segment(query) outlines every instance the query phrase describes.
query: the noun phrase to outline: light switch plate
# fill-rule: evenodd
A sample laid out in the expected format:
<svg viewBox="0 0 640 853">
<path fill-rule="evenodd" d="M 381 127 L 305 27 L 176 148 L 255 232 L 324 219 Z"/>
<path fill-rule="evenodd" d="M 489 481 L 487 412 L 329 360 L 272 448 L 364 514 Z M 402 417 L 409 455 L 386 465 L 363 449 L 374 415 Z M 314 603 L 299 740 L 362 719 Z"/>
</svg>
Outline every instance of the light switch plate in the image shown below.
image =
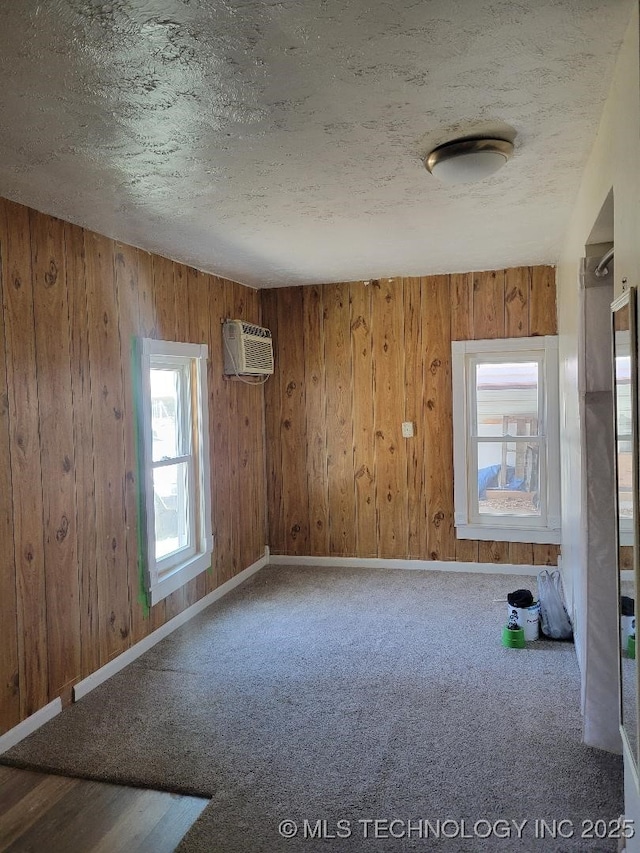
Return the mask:
<svg viewBox="0 0 640 853">
<path fill-rule="evenodd" d="M 410 438 L 414 436 L 414 426 L 413 422 L 402 422 L 402 436 L 406 438 Z"/>
</svg>

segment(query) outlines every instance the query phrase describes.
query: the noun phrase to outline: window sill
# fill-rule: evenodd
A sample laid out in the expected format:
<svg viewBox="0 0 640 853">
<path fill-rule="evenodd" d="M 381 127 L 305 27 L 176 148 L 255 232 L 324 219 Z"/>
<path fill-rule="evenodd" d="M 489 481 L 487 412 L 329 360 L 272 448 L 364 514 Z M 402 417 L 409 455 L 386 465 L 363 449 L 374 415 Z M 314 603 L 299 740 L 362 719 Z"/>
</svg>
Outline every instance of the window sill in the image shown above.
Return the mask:
<svg viewBox="0 0 640 853">
<path fill-rule="evenodd" d="M 485 541 L 497 541 L 539 544 L 561 544 L 561 530 L 557 529 L 535 527 L 513 527 L 478 525 L 460 525 L 455 528 L 457 538 Z"/>
<path fill-rule="evenodd" d="M 197 554 L 169 571 L 159 579 L 158 583 L 150 587 L 150 605 L 153 606 L 183 586 L 202 572 L 210 568 L 212 560 L 212 549 L 202 553 Z"/>
</svg>

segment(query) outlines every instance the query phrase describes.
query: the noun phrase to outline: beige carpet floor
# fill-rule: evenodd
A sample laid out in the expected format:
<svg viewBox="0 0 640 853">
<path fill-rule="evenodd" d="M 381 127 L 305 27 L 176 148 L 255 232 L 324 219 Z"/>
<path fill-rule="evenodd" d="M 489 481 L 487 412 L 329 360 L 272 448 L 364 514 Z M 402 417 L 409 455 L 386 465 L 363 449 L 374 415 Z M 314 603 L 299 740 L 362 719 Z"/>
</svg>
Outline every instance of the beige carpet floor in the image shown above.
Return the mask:
<svg viewBox="0 0 640 853">
<path fill-rule="evenodd" d="M 506 604 L 493 602 L 520 586 L 535 588 L 535 578 L 414 571 L 269 567 L 207 610 L 2 757 L 5 763 L 98 779 L 210 796 L 212 801 L 179 847 L 180 853 L 300 853 L 304 851 L 506 851 L 616 851 L 617 841 L 581 839 L 583 820 L 616 819 L 623 809 L 621 758 L 582 745 L 579 706 L 579 676 L 573 645 L 543 641 L 517 651 L 501 647 L 501 629 L 506 620 Z M 570 821 L 574 837 L 537 839 L 540 819 Z M 279 835 L 282 820 L 295 821 L 298 833 L 290 840 Z M 510 839 L 497 835 L 512 820 L 526 821 L 520 836 L 510 823 Z M 423 836 L 446 820 L 448 837 Z"/>
</svg>

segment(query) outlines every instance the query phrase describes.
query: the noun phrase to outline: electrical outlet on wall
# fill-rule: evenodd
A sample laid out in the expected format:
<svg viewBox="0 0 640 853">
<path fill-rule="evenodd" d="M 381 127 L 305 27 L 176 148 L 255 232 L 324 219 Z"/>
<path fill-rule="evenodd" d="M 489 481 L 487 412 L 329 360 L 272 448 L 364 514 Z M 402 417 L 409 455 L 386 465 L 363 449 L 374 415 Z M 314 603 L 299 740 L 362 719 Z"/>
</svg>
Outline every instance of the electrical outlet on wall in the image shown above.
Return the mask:
<svg viewBox="0 0 640 853">
<path fill-rule="evenodd" d="M 409 438 L 414 437 L 414 426 L 413 422 L 402 422 L 402 437 Z"/>
</svg>

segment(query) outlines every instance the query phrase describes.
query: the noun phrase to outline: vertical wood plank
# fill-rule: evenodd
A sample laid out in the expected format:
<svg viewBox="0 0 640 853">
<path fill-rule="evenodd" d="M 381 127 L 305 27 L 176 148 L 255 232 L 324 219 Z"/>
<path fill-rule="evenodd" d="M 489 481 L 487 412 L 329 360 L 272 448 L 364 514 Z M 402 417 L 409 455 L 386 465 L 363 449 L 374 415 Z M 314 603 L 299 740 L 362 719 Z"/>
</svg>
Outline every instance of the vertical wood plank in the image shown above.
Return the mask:
<svg viewBox="0 0 640 853">
<path fill-rule="evenodd" d="M 453 525 L 453 427 L 452 422 L 450 312 L 449 281 L 447 275 L 422 278 L 422 319 L 424 330 L 424 394 L 426 402 L 425 427 L 426 460 L 427 530 L 427 554 L 429 559 L 448 560 L 455 558 L 455 535 Z"/>
<path fill-rule="evenodd" d="M 262 418 L 261 411 L 264 394 L 264 386 L 262 382 L 254 384 L 241 383 L 242 389 L 240 399 L 240 413 L 242 432 L 241 448 L 242 458 L 247 460 L 244 464 L 244 475 L 248 484 L 248 515 L 243 520 L 242 538 L 244 543 L 243 560 L 243 568 L 248 566 L 264 553 L 263 543 L 258 546 L 258 530 L 262 516 L 262 510 L 258 500 L 258 486 L 264 475 L 263 460 L 258 461 L 253 454 L 256 443 L 256 436 L 262 430 Z M 242 319 L 255 324 L 259 322 L 260 315 L 258 293 L 236 283 L 236 303 Z M 304 363 L 300 366 L 304 371 Z"/>
<path fill-rule="evenodd" d="M 352 397 L 353 389 L 350 330 L 349 285 L 341 283 L 325 285 L 323 292 L 325 315 L 325 393 L 327 404 L 327 462 L 330 514 L 330 555 L 349 556 L 356 554 L 353 440 L 353 408 Z"/>
<path fill-rule="evenodd" d="M 474 315 L 473 310 L 474 301 L 473 297 L 474 279 L 471 273 L 453 274 L 450 277 L 451 299 L 451 340 L 473 340 L 475 336 L 473 324 Z"/>
<path fill-rule="evenodd" d="M 127 567 L 127 578 L 131 624 L 131 643 L 138 642 L 150 632 L 150 622 L 145 613 L 146 599 L 138 551 L 138 526 L 140 522 L 138 515 L 138 449 L 135 444 L 136 438 L 134 387 L 133 371 L 139 368 L 135 355 L 135 342 L 141 331 L 138 285 L 138 250 L 117 242 L 114 246 L 114 259 L 115 281 L 122 354 L 121 369 L 123 392 L 123 413 L 125 480 L 125 520 Z"/>
<path fill-rule="evenodd" d="M 124 411 L 121 366 L 122 359 L 113 264 L 113 241 L 90 232 L 85 232 L 85 243 L 89 332 L 91 390 L 94 419 L 94 446 L 97 452 L 95 457 L 98 582 L 98 603 L 100 615 L 100 659 L 102 664 L 123 651 L 129 644 L 130 624 L 124 501 L 125 479 L 124 438 L 122 420 Z"/>
<path fill-rule="evenodd" d="M 281 369 L 281 350 L 280 331 L 278 325 L 278 289 L 266 289 L 260 293 L 262 320 L 265 326 L 271 330 L 274 352 L 275 373 L 264 387 L 266 448 L 267 508 L 268 541 L 272 554 L 285 554 L 283 494 L 283 484 L 282 455 L 279 431 L 280 427 Z"/>
<path fill-rule="evenodd" d="M 329 513 L 327 459 L 327 433 L 324 358 L 324 312 L 322 288 L 318 286 L 303 287 L 303 302 L 306 408 L 307 458 L 307 486 L 309 505 L 309 554 L 321 556 L 329 553 Z"/>
<path fill-rule="evenodd" d="M 198 321 L 201 331 L 206 337 L 209 349 L 207 371 L 209 406 L 209 441 L 213 550 L 211 569 L 205 575 L 206 592 L 210 592 L 224 580 L 225 575 L 223 570 L 225 545 L 225 540 L 223 531 L 226 527 L 223 520 L 228 509 L 225 504 L 229 499 L 225 491 L 227 479 L 224 472 L 228 459 L 228 452 L 221 433 L 224 423 L 224 414 L 222 400 L 224 385 L 222 362 L 222 346 L 220 288 L 217 279 L 210 274 L 203 277 L 202 285 L 206 292 L 201 298 L 206 300 L 207 314 Z"/>
<path fill-rule="evenodd" d="M 503 270 L 473 273 L 473 327 L 475 340 L 501 338 L 505 337 L 505 279 Z"/>
<path fill-rule="evenodd" d="M 142 250 L 137 250 L 138 300 L 139 322 L 139 336 L 155 339 L 158 337 L 156 325 L 156 314 L 152 255 Z"/>
<path fill-rule="evenodd" d="M 401 421 L 404 411 L 404 314 L 402 284 L 398 279 L 390 280 L 372 281 L 372 328 L 374 379 L 375 469 L 376 491 L 376 508 L 378 535 L 378 556 L 391 558 L 405 556 L 408 549 L 408 501 L 406 482 L 407 450 L 401 432 Z"/>
<path fill-rule="evenodd" d="M 222 382 L 220 327 L 219 318 L 216 314 L 216 308 L 214 298 L 215 278 L 206 274 L 201 281 L 201 299 L 206 306 L 206 310 L 198 321 L 199 327 L 208 345 L 208 355 L 207 374 L 209 417 L 209 444 L 210 468 L 213 551 L 211 568 L 203 575 L 205 583 L 205 594 L 216 588 L 222 581 L 219 565 L 219 543 L 217 539 L 217 521 L 222 502 L 217 480 L 217 474 L 221 449 L 217 441 L 216 425 L 216 389 Z"/>
<path fill-rule="evenodd" d="M 75 452 L 75 480 L 77 500 L 78 560 L 80 606 L 81 668 L 82 676 L 86 677 L 100 666 L 100 632 L 99 621 L 96 523 L 94 423 L 90 376 L 89 328 L 86 283 L 84 233 L 76 226 L 65 224 L 65 248 L 71 336 L 70 346 L 73 405 L 73 437 Z"/>
<path fill-rule="evenodd" d="M 237 426 L 239 407 L 239 400 L 238 381 L 228 378 L 225 382 L 226 388 L 226 408 L 228 423 L 228 468 L 230 503 L 228 516 L 230 549 L 229 578 L 235 576 L 241 569 L 240 551 L 238 537 L 240 529 L 240 516 L 242 509 L 240 505 L 241 493 L 239 478 L 239 462 L 240 446 Z M 225 280 L 223 286 L 223 317 L 235 320 L 236 306 L 234 283 Z"/>
<path fill-rule="evenodd" d="M 530 335 L 557 335 L 556 289 L 555 274 L 555 268 L 550 266 L 537 266 L 532 268 L 531 283 L 530 328 Z"/>
<path fill-rule="evenodd" d="M 3 303 L 11 448 L 14 555 L 17 578 L 17 616 L 20 704 L 21 718 L 29 716 L 48 701 L 47 625 L 43 525 L 42 473 L 38 430 L 39 426 L 39 407 L 36 366 L 34 314 L 29 218 L 28 209 L 5 201 L 0 201 L 0 242 L 3 247 L 2 263 Z"/>
<path fill-rule="evenodd" d="M 527 267 L 508 268 L 505 272 L 505 337 L 529 337 L 530 321 L 531 268 Z"/>
<path fill-rule="evenodd" d="M 533 565 L 557 565 L 560 546 L 556 545 L 534 544 L 533 547 Z"/>
<path fill-rule="evenodd" d="M 287 481 L 283 494 L 284 517 L 286 521 L 285 534 L 286 554 L 306 554 L 308 550 L 309 529 L 308 520 L 309 503 L 306 474 L 306 458 L 307 440 L 305 408 L 303 313 L 302 288 L 285 288 L 280 291 L 278 306 L 278 328 L 287 331 L 281 337 L 279 352 L 281 360 L 281 397 L 280 401 L 281 421 L 282 460 L 286 460 Z"/>
<path fill-rule="evenodd" d="M 228 529 L 229 552 L 228 578 L 235 576 L 240 570 L 240 557 L 237 539 L 239 528 L 239 516 L 241 509 L 238 503 L 239 495 L 238 469 L 239 445 L 237 432 L 238 402 L 238 382 L 228 377 L 225 381 L 225 401 L 227 424 L 228 448 L 228 471 L 227 469 L 229 498 Z M 235 319 L 235 296 L 233 282 L 224 280 L 222 293 L 223 317 L 229 319 Z"/>
<path fill-rule="evenodd" d="M 248 481 L 249 461 L 249 448 L 248 429 L 250 422 L 247 417 L 248 403 L 248 396 L 252 389 L 245 382 L 236 380 L 231 383 L 235 402 L 235 417 L 231 425 L 234 437 L 235 452 L 234 467 L 235 474 L 232 482 L 234 507 L 238 510 L 234 513 L 234 554 L 237 559 L 236 573 L 241 571 L 248 565 L 249 541 L 246 531 L 248 527 L 247 523 L 251 514 L 251 489 L 243 486 Z M 229 282 L 230 316 L 247 322 L 247 301 L 245 297 L 246 289 L 235 282 Z"/>
<path fill-rule="evenodd" d="M 534 546 L 530 543 L 511 542 L 509 545 L 509 562 L 516 565 L 530 565 L 534 563 L 533 552 Z"/>
<path fill-rule="evenodd" d="M 479 541 L 479 562 L 486 563 L 506 563 L 509 559 L 509 543 L 498 541 Z"/>
<path fill-rule="evenodd" d="M 262 396 L 262 386 L 250 385 L 245 381 L 234 381 L 232 385 L 236 398 L 236 418 L 232 426 L 237 441 L 236 460 L 237 471 L 236 480 L 242 491 L 237 493 L 236 499 L 239 510 L 235 516 L 234 539 L 238 556 L 238 571 L 241 571 L 251 563 L 251 537 L 247 534 L 253 525 L 254 510 L 252 501 L 251 454 L 251 430 L 254 402 Z M 232 318 L 250 322 L 248 289 L 234 282 L 231 289 L 232 297 Z M 302 369 L 304 363 L 302 359 L 301 365 Z"/>
<path fill-rule="evenodd" d="M 0 481 L 4 485 L 0 490 L 0 591 L 0 735 L 20 722 L 20 692 L 18 658 L 18 629 L 16 588 L 17 582 L 14 549 L 14 520 L 12 498 L 11 438 L 9 419 L 9 404 L 7 380 L 7 355 L 5 351 L 6 335 L 5 331 L 4 312 L 0 310 Z M 4 303 L 3 289 L 11 284 L 6 277 L 7 267 L 6 261 L 7 247 L 6 219 L 0 208 L 0 306 Z"/>
<path fill-rule="evenodd" d="M 155 301 L 156 329 L 158 340 L 177 341 L 176 296 L 174 277 L 174 270 L 175 266 L 172 261 L 158 256 L 152 256 L 153 286 Z"/>
<path fill-rule="evenodd" d="M 230 408 L 231 382 L 225 379 L 223 372 L 224 357 L 223 352 L 222 321 L 229 316 L 226 303 L 225 281 L 213 276 L 210 294 L 210 331 L 212 346 L 213 378 L 214 420 L 210 424 L 213 428 L 216 453 L 215 462 L 212 463 L 212 479 L 216 495 L 215 540 L 215 562 L 221 581 L 227 580 L 233 575 L 232 508 L 232 501 L 230 465 L 231 447 L 230 435 L 231 431 Z"/>
<path fill-rule="evenodd" d="M 456 539 L 455 548 L 455 560 L 462 562 L 479 562 L 479 542 L 475 540 Z"/>
<path fill-rule="evenodd" d="M 406 441 L 407 453 L 408 527 L 408 557 L 419 559 L 428 559 L 427 539 L 428 515 L 426 480 L 426 449 L 428 433 L 424 428 L 429 415 L 424 402 L 426 398 L 424 379 L 425 358 L 423 338 L 422 285 L 420 278 L 407 278 L 403 280 L 405 320 L 405 421 L 415 424 L 415 437 Z"/>
<path fill-rule="evenodd" d="M 46 575 L 49 700 L 54 698 L 81 676 L 79 600 L 76 515 L 75 458 L 73 427 L 73 401 L 71 377 L 69 316 L 63 222 L 31 210 L 30 217 L 39 411 L 39 426 L 43 482 L 44 550 Z"/>
<path fill-rule="evenodd" d="M 241 489 L 246 480 L 248 459 L 247 454 L 247 425 L 245 421 L 246 399 L 248 388 L 244 382 L 237 380 L 231 380 L 230 389 L 233 401 L 233 417 L 231 423 L 232 470 L 231 483 L 231 498 L 233 509 L 233 555 L 234 575 L 242 571 L 246 565 L 247 553 L 247 539 L 244 535 L 244 516 L 250 509 L 250 503 L 242 493 Z M 227 314 L 235 320 L 246 320 L 246 304 L 242 287 L 233 282 L 228 282 L 225 286 L 228 291 L 228 306 Z"/>
<path fill-rule="evenodd" d="M 248 546 L 247 566 L 264 555 L 265 544 L 267 544 L 265 522 L 265 466 L 263 436 L 264 430 L 264 383 L 256 387 L 249 388 L 248 400 L 249 406 L 246 415 L 249 420 L 248 431 L 250 497 L 251 512 L 249 518 L 245 520 L 245 535 Z M 247 320 L 258 325 L 263 325 L 261 316 L 259 291 L 243 288 L 245 292 Z M 265 384 L 271 381 L 271 377 L 267 377 Z"/>
<path fill-rule="evenodd" d="M 455 560 L 462 562 L 479 562 L 479 542 L 475 540 L 456 539 L 455 548 Z"/>
<path fill-rule="evenodd" d="M 350 298 L 351 350 L 353 383 L 353 443 L 355 483 L 356 553 L 363 557 L 375 557 L 378 553 L 376 505 L 374 417 L 373 406 L 373 363 L 371 318 L 371 285 L 367 282 L 352 282 L 350 286 Z"/>
</svg>

